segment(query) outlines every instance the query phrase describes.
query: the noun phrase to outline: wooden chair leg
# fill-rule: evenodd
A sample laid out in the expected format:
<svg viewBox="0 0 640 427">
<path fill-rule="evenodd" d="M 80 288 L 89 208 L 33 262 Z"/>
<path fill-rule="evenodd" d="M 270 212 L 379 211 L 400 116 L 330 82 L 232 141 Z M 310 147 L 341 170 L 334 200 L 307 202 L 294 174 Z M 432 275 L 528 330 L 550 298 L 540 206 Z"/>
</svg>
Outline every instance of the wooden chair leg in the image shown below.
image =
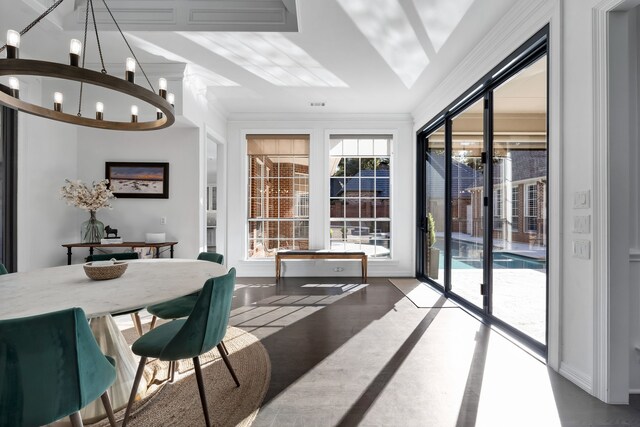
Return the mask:
<svg viewBox="0 0 640 427">
<path fill-rule="evenodd" d="M 134 312 L 136 313 L 131 313 L 131 315 L 134 325 L 139 336 L 143 335 L 142 325 L 140 317 L 138 312 Z"/>
<path fill-rule="evenodd" d="M 222 347 L 226 355 L 229 355 L 229 352 L 224 342 L 222 341 L 221 340 L 220 344 Z"/>
<path fill-rule="evenodd" d="M 108 392 L 106 391 L 101 395 L 101 399 L 109 420 L 111 427 L 115 427 L 117 426 L 115 418 L 111 404 L 109 399 Z"/>
<path fill-rule="evenodd" d="M 138 387 L 142 377 L 146 363 L 147 357 L 141 357 L 137 372 L 135 377 L 134 382 L 129 401 L 127 406 L 122 424 L 122 427 L 126 427 L 127 422 L 136 396 Z"/>
<path fill-rule="evenodd" d="M 155 327 L 157 321 L 157 317 L 154 315 L 152 318 L 151 323 L 150 321 L 150 326 L 149 330 L 153 330 Z"/>
<path fill-rule="evenodd" d="M 194 357 L 193 360 L 197 381 L 201 402 L 203 409 L 205 420 L 206 427 L 211 427 L 210 421 L 207 402 L 205 392 L 204 383 L 201 370 L 200 362 L 198 357 Z"/>
<path fill-rule="evenodd" d="M 69 416 L 71 423 L 72 427 L 83 427 L 83 423 L 79 412 L 75 412 Z"/>
<path fill-rule="evenodd" d="M 237 387 L 239 387 L 240 383 L 232 366 L 231 365 L 227 355 L 223 349 L 221 344 L 217 344 L 219 345 L 217 347 L 233 379 L 236 384 Z"/>
<path fill-rule="evenodd" d="M 175 361 L 170 361 L 169 368 L 169 382 L 172 383 L 174 382 L 175 376 L 176 364 L 178 363 Z"/>
</svg>

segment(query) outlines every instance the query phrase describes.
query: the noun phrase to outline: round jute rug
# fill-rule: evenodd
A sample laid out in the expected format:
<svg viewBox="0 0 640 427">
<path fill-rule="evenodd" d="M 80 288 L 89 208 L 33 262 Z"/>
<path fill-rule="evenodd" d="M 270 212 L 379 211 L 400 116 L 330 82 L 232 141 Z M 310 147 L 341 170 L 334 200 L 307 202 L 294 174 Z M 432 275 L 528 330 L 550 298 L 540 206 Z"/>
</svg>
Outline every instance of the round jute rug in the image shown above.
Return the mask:
<svg viewBox="0 0 640 427">
<path fill-rule="evenodd" d="M 239 328 L 229 327 L 224 341 L 229 352 L 229 358 L 241 384 L 237 388 L 216 348 L 200 357 L 211 423 L 215 426 L 250 426 L 254 420 L 269 386 L 271 365 L 267 351 L 255 336 Z M 169 363 L 151 359 L 147 364 L 145 376 L 150 387 L 144 398 L 134 404 L 133 411 L 128 423 L 130 427 L 171 426 L 179 427 L 205 426 L 204 417 L 200 400 L 192 360 L 182 361 L 178 364 L 173 383 L 167 383 Z M 95 427 L 105 427 L 110 426 L 107 419 L 93 425 Z M 124 409 L 115 414 L 119 425 L 124 415 Z"/>
</svg>

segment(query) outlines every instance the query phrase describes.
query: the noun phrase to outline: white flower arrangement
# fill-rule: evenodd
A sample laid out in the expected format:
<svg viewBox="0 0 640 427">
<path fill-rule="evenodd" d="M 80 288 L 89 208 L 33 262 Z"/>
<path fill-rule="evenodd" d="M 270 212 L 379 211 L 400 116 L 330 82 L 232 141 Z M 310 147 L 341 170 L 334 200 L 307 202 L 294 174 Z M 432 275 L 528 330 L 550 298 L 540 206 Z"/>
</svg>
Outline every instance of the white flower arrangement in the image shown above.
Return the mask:
<svg viewBox="0 0 640 427">
<path fill-rule="evenodd" d="M 77 207 L 91 212 L 95 212 L 102 208 L 111 208 L 110 200 L 116 199 L 112 192 L 108 187 L 109 180 L 105 179 L 93 184 L 91 188 L 79 180 L 74 181 L 66 179 L 66 185 L 62 187 L 60 191 L 62 199 L 64 199 L 68 205 Z"/>
</svg>

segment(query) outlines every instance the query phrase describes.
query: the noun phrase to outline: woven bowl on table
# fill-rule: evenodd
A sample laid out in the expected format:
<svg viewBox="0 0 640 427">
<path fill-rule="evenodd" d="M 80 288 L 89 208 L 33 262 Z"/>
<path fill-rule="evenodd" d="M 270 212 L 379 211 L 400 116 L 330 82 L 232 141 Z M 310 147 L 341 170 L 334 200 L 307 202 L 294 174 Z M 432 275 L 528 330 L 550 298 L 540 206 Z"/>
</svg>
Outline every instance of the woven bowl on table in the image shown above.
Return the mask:
<svg viewBox="0 0 640 427">
<path fill-rule="evenodd" d="M 106 265 L 94 265 L 90 262 L 83 265 L 85 273 L 90 279 L 95 280 L 103 280 L 114 279 L 119 277 L 123 275 L 126 270 L 128 265 L 127 262 L 121 261 L 116 261 L 112 264 Z"/>
</svg>

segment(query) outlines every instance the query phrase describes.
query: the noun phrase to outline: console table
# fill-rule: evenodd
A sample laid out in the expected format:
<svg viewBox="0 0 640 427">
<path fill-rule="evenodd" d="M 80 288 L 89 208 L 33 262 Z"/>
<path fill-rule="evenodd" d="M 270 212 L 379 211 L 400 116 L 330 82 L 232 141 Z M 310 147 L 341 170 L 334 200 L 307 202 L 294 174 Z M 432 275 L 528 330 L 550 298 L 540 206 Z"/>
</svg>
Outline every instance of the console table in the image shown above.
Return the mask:
<svg viewBox="0 0 640 427">
<path fill-rule="evenodd" d="M 362 265 L 362 277 L 363 281 L 367 281 L 367 256 L 365 252 L 347 251 L 308 250 L 292 250 L 290 251 L 282 251 L 276 253 L 276 280 L 279 280 L 281 276 L 281 262 L 287 259 L 304 259 L 308 260 L 313 259 L 351 259 L 360 260 Z"/>
<path fill-rule="evenodd" d="M 94 255 L 94 248 L 132 248 L 130 249 L 139 248 L 156 248 L 156 253 L 155 258 L 159 258 L 160 248 L 169 247 L 170 253 L 170 258 L 174 258 L 174 247 L 178 242 L 147 243 L 144 242 L 125 242 L 121 243 L 104 244 L 98 243 L 78 243 L 62 244 L 63 247 L 67 248 L 67 257 L 68 265 L 71 265 L 72 255 L 72 248 L 89 248 L 89 254 Z"/>
</svg>

